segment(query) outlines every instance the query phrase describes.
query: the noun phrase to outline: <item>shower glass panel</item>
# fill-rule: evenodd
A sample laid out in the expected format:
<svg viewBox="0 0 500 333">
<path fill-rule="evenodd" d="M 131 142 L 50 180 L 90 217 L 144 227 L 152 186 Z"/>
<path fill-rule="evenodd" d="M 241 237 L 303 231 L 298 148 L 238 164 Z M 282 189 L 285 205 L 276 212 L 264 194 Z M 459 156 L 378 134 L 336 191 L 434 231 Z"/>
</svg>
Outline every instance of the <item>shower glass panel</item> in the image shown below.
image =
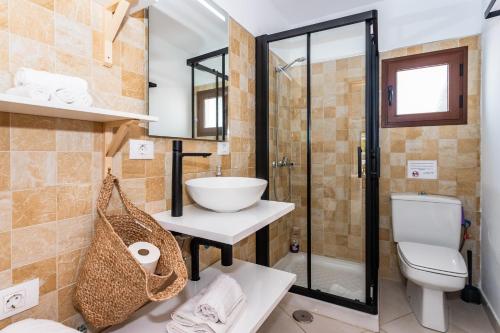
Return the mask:
<svg viewBox="0 0 500 333">
<path fill-rule="evenodd" d="M 365 303 L 365 186 L 364 161 L 366 124 L 365 113 L 365 42 L 365 22 L 310 34 L 310 64 L 311 124 L 310 130 L 311 150 L 311 289 Z"/>
<path fill-rule="evenodd" d="M 307 287 L 307 262 L 304 254 L 307 250 L 307 219 L 306 215 L 307 207 L 307 162 L 305 137 L 307 116 L 307 36 L 301 36 L 274 42 L 269 44 L 269 157 L 270 164 L 269 176 L 269 194 L 270 200 L 294 202 L 296 207 L 294 212 L 271 226 L 271 242 L 270 261 L 272 266 L 278 264 L 281 269 L 293 272 L 298 275 L 296 285 Z"/>
</svg>

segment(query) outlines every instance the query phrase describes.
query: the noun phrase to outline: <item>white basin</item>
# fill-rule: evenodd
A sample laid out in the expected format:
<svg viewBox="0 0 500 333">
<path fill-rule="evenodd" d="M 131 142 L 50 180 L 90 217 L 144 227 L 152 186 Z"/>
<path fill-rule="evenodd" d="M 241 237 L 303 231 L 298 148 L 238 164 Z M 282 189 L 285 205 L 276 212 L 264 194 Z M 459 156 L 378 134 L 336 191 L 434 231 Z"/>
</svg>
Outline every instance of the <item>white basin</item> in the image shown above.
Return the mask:
<svg viewBox="0 0 500 333">
<path fill-rule="evenodd" d="M 205 208 L 218 212 L 235 212 L 249 207 L 259 201 L 267 186 L 267 181 L 262 179 L 241 177 L 208 177 L 206 178 L 198 178 L 189 180 L 185 182 L 189 194 L 196 203 Z"/>
</svg>

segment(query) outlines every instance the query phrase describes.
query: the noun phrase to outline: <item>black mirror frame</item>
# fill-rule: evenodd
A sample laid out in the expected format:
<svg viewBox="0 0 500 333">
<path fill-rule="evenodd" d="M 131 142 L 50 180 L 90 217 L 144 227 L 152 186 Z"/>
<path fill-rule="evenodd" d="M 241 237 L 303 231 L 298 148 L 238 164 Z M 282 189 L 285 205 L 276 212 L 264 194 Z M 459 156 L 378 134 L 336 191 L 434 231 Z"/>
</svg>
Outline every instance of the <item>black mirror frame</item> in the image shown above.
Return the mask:
<svg viewBox="0 0 500 333">
<path fill-rule="evenodd" d="M 484 15 L 486 20 L 493 17 L 500 16 L 500 10 L 492 11 L 492 9 L 495 4 L 497 0 L 491 0 L 491 1 L 486 10 Z"/>
</svg>

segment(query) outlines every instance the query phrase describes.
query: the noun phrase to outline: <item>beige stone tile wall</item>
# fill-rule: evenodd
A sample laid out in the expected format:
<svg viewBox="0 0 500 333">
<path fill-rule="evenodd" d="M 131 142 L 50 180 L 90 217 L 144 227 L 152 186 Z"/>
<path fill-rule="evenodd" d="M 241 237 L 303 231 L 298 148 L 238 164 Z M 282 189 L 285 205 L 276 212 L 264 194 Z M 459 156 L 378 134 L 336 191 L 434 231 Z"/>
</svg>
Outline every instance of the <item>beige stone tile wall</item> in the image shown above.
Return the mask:
<svg viewBox="0 0 500 333">
<path fill-rule="evenodd" d="M 71 120 L 0 113 L 0 289 L 33 278 L 40 278 L 40 306 L 0 322 L 0 329 L 12 322 L 28 317 L 53 319 L 74 327 L 83 321 L 73 308 L 71 298 L 78 271 L 91 240 L 96 213 L 95 202 L 104 171 L 102 165 L 104 145 L 102 124 Z M 92 0 L 51 0 L 47 1 L 25 0 L 0 0 L 0 92 L 12 86 L 12 74 L 21 66 L 82 77 L 88 80 L 96 106 L 145 114 L 146 82 L 146 25 L 142 14 L 128 19 L 113 46 L 114 66 L 109 68 L 103 66 L 103 9 Z M 225 175 L 255 176 L 254 134 L 255 114 L 255 57 L 254 38 L 233 20 L 230 26 L 230 131 L 231 155 L 223 157 L 213 156 L 207 159 L 185 159 L 185 179 L 214 174 L 216 165 L 221 164 Z M 155 159 L 148 161 L 133 161 L 128 159 L 126 143 L 113 159 L 113 173 L 121 178 L 124 189 L 135 204 L 152 213 L 170 208 L 171 139 L 147 137 L 145 129 L 137 129 L 130 138 L 146 138 L 155 142 Z M 236 257 L 255 262 L 255 237 L 251 236 L 234 247 Z M 203 151 L 216 152 L 216 144 L 202 141 L 185 141 L 185 151 Z M 219 259 L 218 250 L 201 251 L 203 267 Z M 110 209 L 119 209 L 115 195 Z M 190 203 L 186 194 L 185 203 Z"/>
<path fill-rule="evenodd" d="M 467 241 L 463 252 L 471 248 L 474 253 L 474 280 L 479 281 L 479 256 L 480 244 L 479 239 L 480 205 L 480 44 L 480 36 L 471 36 L 466 38 L 441 41 L 400 49 L 380 54 L 383 59 L 468 45 L 468 125 L 435 126 L 406 128 L 381 128 L 380 133 L 381 159 L 380 200 L 380 276 L 396 279 L 400 278 L 396 250 L 392 236 L 391 213 L 389 196 L 391 192 L 420 192 L 456 196 L 462 201 L 466 218 L 472 221 L 470 232 L 471 239 Z M 406 180 L 406 161 L 415 159 L 438 160 L 438 180 Z"/>
</svg>

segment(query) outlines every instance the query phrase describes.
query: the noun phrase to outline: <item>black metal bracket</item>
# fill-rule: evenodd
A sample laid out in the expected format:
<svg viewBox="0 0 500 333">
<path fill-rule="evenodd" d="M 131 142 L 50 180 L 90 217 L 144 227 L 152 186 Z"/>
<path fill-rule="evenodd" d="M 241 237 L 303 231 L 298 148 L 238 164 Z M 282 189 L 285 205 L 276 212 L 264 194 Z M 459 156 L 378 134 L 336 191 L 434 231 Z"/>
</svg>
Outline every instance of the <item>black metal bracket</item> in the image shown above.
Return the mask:
<svg viewBox="0 0 500 333">
<path fill-rule="evenodd" d="M 486 20 L 493 17 L 500 16 L 500 10 L 498 10 L 492 11 L 493 7 L 495 4 L 497 0 L 491 0 L 491 1 L 486 10 L 484 15 Z"/>
<path fill-rule="evenodd" d="M 221 262 L 223 266 L 231 266 L 233 263 L 233 252 L 232 245 L 206 239 L 195 237 L 191 240 L 190 246 L 191 254 L 191 280 L 196 281 L 200 280 L 199 252 L 199 248 L 201 245 L 208 246 L 212 246 L 217 248 L 221 250 Z"/>
</svg>

